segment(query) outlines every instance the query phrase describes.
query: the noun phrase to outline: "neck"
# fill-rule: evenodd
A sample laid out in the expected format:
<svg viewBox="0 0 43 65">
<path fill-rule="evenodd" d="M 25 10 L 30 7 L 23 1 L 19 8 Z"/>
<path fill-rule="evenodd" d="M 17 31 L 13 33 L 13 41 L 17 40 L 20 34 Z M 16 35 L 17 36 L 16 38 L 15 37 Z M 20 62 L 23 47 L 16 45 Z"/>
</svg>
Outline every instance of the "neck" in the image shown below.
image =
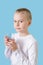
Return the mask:
<svg viewBox="0 0 43 65">
<path fill-rule="evenodd" d="M 20 31 L 19 35 L 21 36 L 25 36 L 29 34 L 27 30 L 26 32 L 22 32 L 22 34 Z"/>
</svg>

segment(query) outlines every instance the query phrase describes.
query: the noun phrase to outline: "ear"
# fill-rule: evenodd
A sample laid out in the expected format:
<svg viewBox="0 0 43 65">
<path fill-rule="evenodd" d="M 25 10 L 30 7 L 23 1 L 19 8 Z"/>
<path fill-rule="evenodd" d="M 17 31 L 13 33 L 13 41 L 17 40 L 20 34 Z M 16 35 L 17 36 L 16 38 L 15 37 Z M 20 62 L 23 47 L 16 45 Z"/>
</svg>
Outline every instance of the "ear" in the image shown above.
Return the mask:
<svg viewBox="0 0 43 65">
<path fill-rule="evenodd" d="M 28 21 L 28 26 L 30 26 L 31 22 L 31 20 Z"/>
</svg>

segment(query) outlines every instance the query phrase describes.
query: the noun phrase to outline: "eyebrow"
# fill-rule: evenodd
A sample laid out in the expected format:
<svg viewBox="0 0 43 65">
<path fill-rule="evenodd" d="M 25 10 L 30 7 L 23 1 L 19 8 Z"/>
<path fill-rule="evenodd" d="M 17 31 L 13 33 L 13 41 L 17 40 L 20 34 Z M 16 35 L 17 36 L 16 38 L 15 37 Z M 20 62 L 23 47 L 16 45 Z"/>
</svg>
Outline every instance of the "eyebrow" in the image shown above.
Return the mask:
<svg viewBox="0 0 43 65">
<path fill-rule="evenodd" d="M 22 19 L 18 20 L 18 21 L 22 20 L 23 21 L 25 20 Z M 16 21 L 15 19 L 14 21 Z"/>
</svg>

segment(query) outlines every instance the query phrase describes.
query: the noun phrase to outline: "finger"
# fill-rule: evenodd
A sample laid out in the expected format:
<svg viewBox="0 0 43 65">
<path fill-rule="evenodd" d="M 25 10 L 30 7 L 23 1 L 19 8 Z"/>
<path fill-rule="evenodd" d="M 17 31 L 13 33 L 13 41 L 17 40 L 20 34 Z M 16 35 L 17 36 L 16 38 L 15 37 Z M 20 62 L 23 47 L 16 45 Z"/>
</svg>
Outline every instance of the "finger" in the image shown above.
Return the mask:
<svg viewBox="0 0 43 65">
<path fill-rule="evenodd" d="M 5 36 L 5 40 L 8 41 L 12 41 L 10 40 L 12 39 L 7 36 Z"/>
<path fill-rule="evenodd" d="M 15 43 L 15 40 L 13 39 L 8 40 L 13 43 Z"/>
<path fill-rule="evenodd" d="M 9 38 L 7 36 L 3 39 L 6 41 L 9 41 Z"/>
<path fill-rule="evenodd" d="M 10 46 L 14 46 L 15 44 L 11 41 L 12 42 L 8 42 L 9 47 Z"/>
<path fill-rule="evenodd" d="M 11 43 L 12 42 L 5 41 L 5 45 L 9 46 Z"/>
</svg>

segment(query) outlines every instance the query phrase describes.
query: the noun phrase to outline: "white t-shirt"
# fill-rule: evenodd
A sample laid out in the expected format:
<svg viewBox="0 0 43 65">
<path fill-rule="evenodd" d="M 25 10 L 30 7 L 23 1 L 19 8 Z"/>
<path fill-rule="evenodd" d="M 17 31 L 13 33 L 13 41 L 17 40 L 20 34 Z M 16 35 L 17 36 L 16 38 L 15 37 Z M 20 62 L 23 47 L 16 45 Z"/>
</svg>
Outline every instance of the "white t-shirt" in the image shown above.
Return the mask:
<svg viewBox="0 0 43 65">
<path fill-rule="evenodd" d="M 26 36 L 20 36 L 17 32 L 16 34 L 12 34 L 12 38 L 15 39 L 16 43 L 18 47 L 18 49 L 13 52 L 6 46 L 5 51 L 6 52 L 4 52 L 6 57 L 8 57 L 11 61 L 11 65 L 37 65 L 38 52 L 36 51 L 38 50 L 37 46 L 37 42 L 34 37 L 30 34 Z"/>
</svg>

